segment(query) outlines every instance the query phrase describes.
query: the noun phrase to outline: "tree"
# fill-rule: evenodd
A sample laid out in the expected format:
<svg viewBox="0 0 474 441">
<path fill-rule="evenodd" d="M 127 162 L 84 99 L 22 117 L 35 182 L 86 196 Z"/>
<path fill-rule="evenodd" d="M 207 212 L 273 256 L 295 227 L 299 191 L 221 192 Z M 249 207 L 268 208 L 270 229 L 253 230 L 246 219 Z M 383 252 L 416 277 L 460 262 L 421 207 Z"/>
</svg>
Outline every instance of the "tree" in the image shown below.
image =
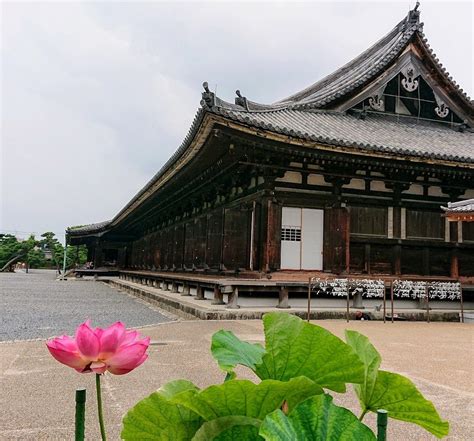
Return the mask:
<svg viewBox="0 0 474 441">
<path fill-rule="evenodd" d="M 21 244 L 15 236 L 8 234 L 0 234 L 0 268 L 7 264 L 10 260 L 16 256 L 20 255 L 22 251 Z"/>
</svg>

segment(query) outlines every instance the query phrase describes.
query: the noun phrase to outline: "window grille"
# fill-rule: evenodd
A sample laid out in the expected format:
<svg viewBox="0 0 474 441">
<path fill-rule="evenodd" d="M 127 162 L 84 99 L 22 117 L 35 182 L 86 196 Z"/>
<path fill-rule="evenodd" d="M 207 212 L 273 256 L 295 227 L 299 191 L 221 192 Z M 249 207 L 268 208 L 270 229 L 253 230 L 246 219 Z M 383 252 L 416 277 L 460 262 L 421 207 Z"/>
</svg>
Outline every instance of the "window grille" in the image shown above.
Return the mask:
<svg viewBox="0 0 474 441">
<path fill-rule="evenodd" d="M 301 240 L 301 227 L 289 226 L 284 226 L 282 227 L 281 236 L 281 240 L 284 241 L 291 241 L 300 242 Z"/>
</svg>

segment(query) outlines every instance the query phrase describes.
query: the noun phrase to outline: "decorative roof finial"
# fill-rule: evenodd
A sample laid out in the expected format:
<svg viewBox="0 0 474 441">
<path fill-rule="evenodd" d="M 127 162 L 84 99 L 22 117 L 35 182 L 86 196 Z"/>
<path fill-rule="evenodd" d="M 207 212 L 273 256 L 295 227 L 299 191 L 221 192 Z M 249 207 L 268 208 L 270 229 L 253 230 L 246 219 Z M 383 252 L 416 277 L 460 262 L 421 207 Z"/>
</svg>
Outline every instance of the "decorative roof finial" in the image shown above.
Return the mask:
<svg viewBox="0 0 474 441">
<path fill-rule="evenodd" d="M 212 92 L 210 90 L 207 82 L 204 82 L 203 85 L 204 91 L 202 94 L 202 98 L 201 103 L 202 107 L 206 107 L 211 108 L 215 105 L 215 94 Z"/>
<path fill-rule="evenodd" d="M 236 90 L 236 94 L 237 96 L 235 99 L 235 104 L 244 107 L 247 111 L 248 109 L 248 107 L 247 98 L 243 96 L 242 95 L 240 91 L 241 90 Z"/>
<path fill-rule="evenodd" d="M 417 9 L 420 7 L 420 3 L 418 0 L 415 5 L 414 9 L 409 11 L 407 19 L 408 23 L 413 24 L 419 24 L 420 15 L 420 11 Z"/>
</svg>

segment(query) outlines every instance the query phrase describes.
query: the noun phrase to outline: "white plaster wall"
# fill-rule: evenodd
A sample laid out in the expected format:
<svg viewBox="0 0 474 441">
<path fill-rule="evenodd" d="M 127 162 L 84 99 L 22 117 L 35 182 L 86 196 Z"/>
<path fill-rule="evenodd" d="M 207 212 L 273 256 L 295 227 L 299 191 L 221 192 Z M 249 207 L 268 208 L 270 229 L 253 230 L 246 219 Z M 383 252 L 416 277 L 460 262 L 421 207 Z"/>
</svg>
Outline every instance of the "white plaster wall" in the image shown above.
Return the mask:
<svg viewBox="0 0 474 441">
<path fill-rule="evenodd" d="M 462 197 L 464 199 L 469 199 L 474 198 L 474 189 L 468 189 L 464 194 Z"/>
<path fill-rule="evenodd" d="M 283 182 L 296 183 L 301 184 L 302 182 L 302 175 L 300 172 L 286 171 L 284 177 L 282 178 L 277 178 L 276 181 Z"/>
<path fill-rule="evenodd" d="M 331 186 L 331 184 L 326 182 L 323 175 L 313 174 L 309 174 L 308 177 L 308 181 L 307 179 L 308 184 L 313 185 L 327 186 Z"/>
<path fill-rule="evenodd" d="M 370 185 L 370 189 L 373 191 L 377 191 L 390 192 L 391 190 L 387 188 L 386 187 L 384 182 L 382 181 L 371 181 Z"/>
<path fill-rule="evenodd" d="M 347 184 L 343 185 L 343 188 L 358 189 L 364 190 L 365 188 L 365 181 L 362 179 L 352 178 L 349 184 Z"/>
<path fill-rule="evenodd" d="M 418 184 L 412 184 L 408 189 L 402 193 L 406 194 L 423 195 L 423 186 Z"/>
<path fill-rule="evenodd" d="M 437 186 L 430 186 L 428 189 L 428 195 L 431 196 L 445 196 L 445 195 L 442 190 L 441 187 Z"/>
</svg>

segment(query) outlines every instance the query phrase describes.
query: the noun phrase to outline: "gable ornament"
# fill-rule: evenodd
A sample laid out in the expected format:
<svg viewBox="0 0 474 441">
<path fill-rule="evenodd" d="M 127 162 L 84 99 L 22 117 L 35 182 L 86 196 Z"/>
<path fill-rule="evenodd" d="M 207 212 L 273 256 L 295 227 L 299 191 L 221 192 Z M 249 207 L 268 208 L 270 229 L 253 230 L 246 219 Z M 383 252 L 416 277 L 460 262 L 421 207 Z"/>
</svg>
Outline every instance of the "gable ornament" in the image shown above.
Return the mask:
<svg viewBox="0 0 474 441">
<path fill-rule="evenodd" d="M 419 72 L 412 63 L 411 63 L 401 70 L 401 72 L 404 78 L 402 78 L 401 83 L 403 87 L 406 91 L 411 92 L 417 90 L 419 83 L 417 79 L 419 76 Z"/>
<path fill-rule="evenodd" d="M 369 98 L 369 104 L 371 108 L 378 111 L 382 111 L 384 108 L 384 100 L 380 98 L 379 94 L 374 96 Z"/>
<path fill-rule="evenodd" d="M 442 99 L 443 98 L 439 97 L 436 93 L 434 94 L 437 105 L 434 110 L 437 116 L 441 118 L 446 118 L 449 113 L 449 108 Z"/>
</svg>

